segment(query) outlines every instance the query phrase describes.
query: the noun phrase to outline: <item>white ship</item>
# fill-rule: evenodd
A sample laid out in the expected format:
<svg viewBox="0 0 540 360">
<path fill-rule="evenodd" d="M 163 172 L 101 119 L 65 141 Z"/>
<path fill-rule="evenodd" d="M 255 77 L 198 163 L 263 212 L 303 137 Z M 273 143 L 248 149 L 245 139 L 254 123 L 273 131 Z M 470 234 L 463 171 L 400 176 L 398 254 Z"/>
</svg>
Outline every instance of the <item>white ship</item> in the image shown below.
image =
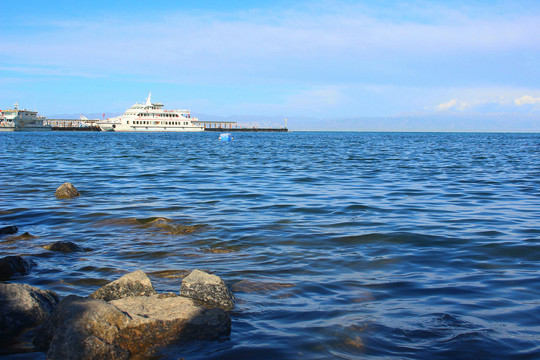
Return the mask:
<svg viewBox="0 0 540 360">
<path fill-rule="evenodd" d="M 49 125 L 44 124 L 45 117 L 37 115 L 38 111 L 32 111 L 24 109 L 19 109 L 18 103 L 15 104 L 13 109 L 0 110 L 0 131 L 49 131 L 53 128 Z"/>
<path fill-rule="evenodd" d="M 127 109 L 123 115 L 99 121 L 96 124 L 104 131 L 133 132 L 185 132 L 204 131 L 204 126 L 193 123 L 199 119 L 191 117 L 189 110 L 164 110 L 162 103 L 151 103 L 151 92 L 144 104 L 135 103 L 131 108 Z"/>
</svg>

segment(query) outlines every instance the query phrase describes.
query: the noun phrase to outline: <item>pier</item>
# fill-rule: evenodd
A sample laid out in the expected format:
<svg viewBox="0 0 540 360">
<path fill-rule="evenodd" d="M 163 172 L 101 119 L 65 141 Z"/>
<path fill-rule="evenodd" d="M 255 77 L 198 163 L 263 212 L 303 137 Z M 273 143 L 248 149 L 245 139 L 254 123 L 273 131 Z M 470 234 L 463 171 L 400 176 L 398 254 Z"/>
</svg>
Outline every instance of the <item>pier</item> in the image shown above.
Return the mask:
<svg viewBox="0 0 540 360">
<path fill-rule="evenodd" d="M 100 127 L 95 123 L 99 120 L 65 119 L 46 119 L 44 123 L 51 126 L 53 131 L 101 131 Z"/>
<path fill-rule="evenodd" d="M 214 132 L 288 132 L 288 128 L 259 128 L 255 127 L 247 128 L 238 127 L 236 128 L 205 128 L 205 131 Z"/>
<path fill-rule="evenodd" d="M 251 127 L 238 127 L 235 122 L 215 121 L 199 121 L 197 122 L 204 126 L 204 131 L 213 132 L 288 132 L 287 127 L 279 128 L 273 128 L 265 127 L 267 128 Z M 102 131 L 97 124 L 97 120 L 64 119 L 48 119 L 44 122 L 48 125 L 51 125 L 53 131 Z"/>
</svg>

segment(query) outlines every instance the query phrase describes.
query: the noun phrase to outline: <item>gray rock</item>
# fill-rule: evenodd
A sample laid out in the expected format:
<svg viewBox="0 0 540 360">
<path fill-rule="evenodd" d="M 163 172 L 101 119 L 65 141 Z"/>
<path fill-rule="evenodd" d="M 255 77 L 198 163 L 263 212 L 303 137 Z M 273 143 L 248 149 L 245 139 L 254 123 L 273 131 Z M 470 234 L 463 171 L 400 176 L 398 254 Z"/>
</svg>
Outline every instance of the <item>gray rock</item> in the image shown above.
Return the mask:
<svg viewBox="0 0 540 360">
<path fill-rule="evenodd" d="M 5 339 L 17 336 L 25 330 L 36 326 L 44 322 L 59 301 L 58 295 L 54 292 L 37 288 L 24 284 L 6 284 L 0 283 L 0 338 Z"/>
<path fill-rule="evenodd" d="M 0 235 L 9 234 L 13 234 L 17 232 L 18 232 L 18 228 L 15 226 L 8 226 L 4 227 L 1 227 L 0 230 Z"/>
<path fill-rule="evenodd" d="M 0 280 L 3 281 L 8 280 L 12 277 L 17 274 L 23 275 L 28 274 L 31 268 L 31 263 L 23 258 L 19 256 L 8 256 L 0 259 Z"/>
<path fill-rule="evenodd" d="M 116 340 L 116 344 L 129 351 L 133 354 L 143 354 L 169 344 L 192 340 L 213 340 L 231 333 L 231 317 L 224 311 L 220 309 L 206 309 L 197 305 L 190 299 L 181 296 L 165 297 L 158 295 L 153 296 L 133 297 L 111 301 L 110 303 L 129 315 L 130 321 L 126 327 L 121 330 Z"/>
<path fill-rule="evenodd" d="M 63 184 L 55 191 L 55 196 L 60 199 L 70 199 L 81 195 L 80 194 L 79 192 L 71 183 L 67 182 Z"/>
<path fill-rule="evenodd" d="M 150 280 L 142 270 L 137 270 L 137 271 L 127 274 L 116 280 L 104 286 L 90 294 L 88 298 L 101 299 L 108 301 L 135 296 L 145 296 L 157 294 Z"/>
<path fill-rule="evenodd" d="M 46 246 L 45 247 L 45 248 L 52 251 L 67 252 L 81 252 L 85 251 L 85 249 L 78 245 L 70 241 L 58 241 Z"/>
<path fill-rule="evenodd" d="M 201 340 L 210 340 L 230 333 L 231 320 L 228 314 L 220 309 L 206 309 L 195 305 L 193 300 L 178 296 L 162 297 L 158 295 L 133 297 L 106 302 L 102 300 L 83 298 L 72 295 L 62 300 L 45 323 L 34 340 L 34 344 L 44 350 L 48 348 L 47 359 L 126 359 L 131 355 L 140 355 L 145 356 L 159 347 L 180 341 L 196 339 Z"/>
<path fill-rule="evenodd" d="M 116 307 L 102 300 L 83 298 L 71 294 L 60 302 L 34 338 L 34 345 L 43 350 L 47 350 L 47 359 L 125 359 L 129 358 L 129 352 L 114 343 L 119 331 L 129 323 L 129 317 Z"/>
<path fill-rule="evenodd" d="M 201 302 L 208 307 L 217 307 L 227 311 L 234 309 L 234 297 L 230 290 L 220 277 L 198 270 L 193 270 L 190 275 L 183 279 L 180 291 L 180 295 L 194 299 Z"/>
</svg>

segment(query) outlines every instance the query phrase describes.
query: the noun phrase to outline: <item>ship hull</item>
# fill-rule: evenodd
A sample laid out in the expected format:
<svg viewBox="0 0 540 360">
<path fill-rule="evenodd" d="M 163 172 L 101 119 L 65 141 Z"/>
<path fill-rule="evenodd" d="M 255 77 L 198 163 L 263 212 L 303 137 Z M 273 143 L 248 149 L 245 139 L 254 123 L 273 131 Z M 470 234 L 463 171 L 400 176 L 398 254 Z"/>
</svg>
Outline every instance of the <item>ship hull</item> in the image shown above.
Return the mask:
<svg viewBox="0 0 540 360">
<path fill-rule="evenodd" d="M 204 128 L 192 127 L 177 127 L 179 128 L 171 127 L 167 127 L 150 126 L 146 127 L 133 127 L 129 128 L 119 127 L 111 131 L 120 132 L 200 132 L 204 131 Z"/>
</svg>

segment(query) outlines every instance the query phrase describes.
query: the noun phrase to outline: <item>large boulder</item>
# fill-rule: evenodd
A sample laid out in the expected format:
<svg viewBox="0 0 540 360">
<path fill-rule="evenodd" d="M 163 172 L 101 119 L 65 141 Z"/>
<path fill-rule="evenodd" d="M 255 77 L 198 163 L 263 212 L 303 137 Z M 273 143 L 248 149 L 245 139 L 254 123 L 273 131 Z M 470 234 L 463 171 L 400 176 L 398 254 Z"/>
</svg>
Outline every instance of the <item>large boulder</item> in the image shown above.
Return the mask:
<svg viewBox="0 0 540 360">
<path fill-rule="evenodd" d="M 67 182 L 63 184 L 59 187 L 58 187 L 55 193 L 55 196 L 60 199 L 70 199 L 81 195 L 80 194 L 79 192 L 71 183 Z"/>
<path fill-rule="evenodd" d="M 206 306 L 212 308 L 220 308 L 226 311 L 232 310 L 234 307 L 234 297 L 229 289 L 222 279 L 219 276 L 210 274 L 196 269 L 192 271 L 189 275 L 182 280 L 182 284 L 180 290 L 180 295 L 191 298 L 203 303 Z"/>
<path fill-rule="evenodd" d="M 146 356 L 159 347 L 172 343 L 191 339 L 209 340 L 229 334 L 231 321 L 229 315 L 221 309 L 207 309 L 196 306 L 192 300 L 178 296 L 163 296 L 159 295 L 132 297 L 112 301 L 108 303 L 102 300 L 83 298 L 71 295 L 61 301 L 34 340 L 34 344 L 43 350 L 48 349 L 47 359 L 126 359 L 133 355 Z"/>
<path fill-rule="evenodd" d="M 6 284 L 0 283 L 0 338 L 4 339 L 17 336 L 25 330 L 36 326 L 44 322 L 59 301 L 58 295 L 54 292 L 37 288 L 24 284 Z"/>
<path fill-rule="evenodd" d="M 39 331 L 34 339 L 34 345 L 43 350 L 47 350 L 47 359 L 128 359 L 129 355 L 128 351 L 114 344 L 120 330 L 124 328 L 129 321 L 129 317 L 116 307 L 102 300 L 84 298 L 73 295 L 69 295 L 61 301 Z"/>
<path fill-rule="evenodd" d="M 116 280 L 103 286 L 89 295 L 89 298 L 96 299 L 101 299 L 107 301 L 115 300 L 127 297 L 136 296 L 145 296 L 157 294 L 150 280 L 143 271 L 137 269 L 137 271 L 127 274 Z"/>
<path fill-rule="evenodd" d="M 168 344 L 192 340 L 213 340 L 225 335 L 230 335 L 231 319 L 226 312 L 220 309 L 208 309 L 198 306 L 190 299 L 179 296 L 170 296 L 152 295 L 154 296 L 132 297 L 109 302 L 130 316 L 130 321 L 126 327 L 121 330 L 116 340 L 116 344 L 129 351 L 133 354 L 139 354 L 146 353 Z"/>
<path fill-rule="evenodd" d="M 0 227 L 0 235 L 9 234 L 13 234 L 19 231 L 17 227 L 12 225 L 13 226 L 10 226 Z"/>
<path fill-rule="evenodd" d="M 8 280 L 16 274 L 25 275 L 29 273 L 32 264 L 28 261 L 20 256 L 7 256 L 0 259 L 0 281 Z"/>
</svg>

